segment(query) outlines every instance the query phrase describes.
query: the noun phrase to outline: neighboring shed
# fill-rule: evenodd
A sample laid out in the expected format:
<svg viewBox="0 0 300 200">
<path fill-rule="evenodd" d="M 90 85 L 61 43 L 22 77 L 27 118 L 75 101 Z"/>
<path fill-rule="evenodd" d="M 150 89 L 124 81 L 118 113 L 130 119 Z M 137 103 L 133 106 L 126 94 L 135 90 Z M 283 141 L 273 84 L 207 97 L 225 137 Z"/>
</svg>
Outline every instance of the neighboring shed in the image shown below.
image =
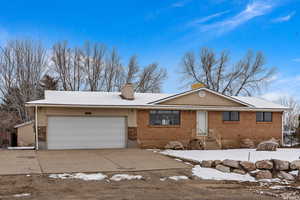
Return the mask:
<svg viewBox="0 0 300 200">
<path fill-rule="evenodd" d="M 13 127 L 17 129 L 17 142 L 18 146 L 34 146 L 35 142 L 34 125 L 33 121 L 29 121 L 15 126 Z"/>
</svg>

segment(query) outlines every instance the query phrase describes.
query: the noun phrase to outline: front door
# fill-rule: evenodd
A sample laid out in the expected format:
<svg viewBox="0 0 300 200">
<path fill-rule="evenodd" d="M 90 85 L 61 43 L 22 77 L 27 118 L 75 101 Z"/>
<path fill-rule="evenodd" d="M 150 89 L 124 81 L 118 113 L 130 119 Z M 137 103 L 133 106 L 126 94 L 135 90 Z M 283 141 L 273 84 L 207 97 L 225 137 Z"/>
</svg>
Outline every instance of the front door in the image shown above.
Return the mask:
<svg viewBox="0 0 300 200">
<path fill-rule="evenodd" d="M 207 136 L 208 134 L 207 121 L 208 123 L 207 116 L 207 112 L 205 111 L 197 111 L 197 136 Z"/>
</svg>

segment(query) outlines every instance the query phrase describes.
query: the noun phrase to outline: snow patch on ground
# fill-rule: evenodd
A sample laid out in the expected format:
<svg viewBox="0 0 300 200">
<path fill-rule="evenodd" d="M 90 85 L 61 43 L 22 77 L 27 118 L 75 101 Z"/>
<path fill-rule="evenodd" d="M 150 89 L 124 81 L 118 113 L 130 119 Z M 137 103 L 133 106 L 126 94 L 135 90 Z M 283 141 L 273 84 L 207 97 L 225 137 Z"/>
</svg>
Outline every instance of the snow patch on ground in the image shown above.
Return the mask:
<svg viewBox="0 0 300 200">
<path fill-rule="evenodd" d="M 106 178 L 107 176 L 101 173 L 91 174 L 90 174 L 79 173 L 75 174 L 74 178 L 77 179 L 86 180 L 84 181 L 95 180 L 102 180 Z"/>
<path fill-rule="evenodd" d="M 106 178 L 107 178 L 107 176 L 101 173 L 89 174 L 82 173 L 70 174 L 65 173 L 63 174 L 50 174 L 49 177 L 51 178 L 68 179 L 79 179 L 87 181 L 94 180 L 102 180 Z"/>
<path fill-rule="evenodd" d="M 72 175 L 70 174 L 65 173 L 61 174 L 51 174 L 50 173 L 49 178 L 64 179 L 71 178 Z"/>
<path fill-rule="evenodd" d="M 297 176 L 298 174 L 298 170 L 294 170 L 294 171 L 289 172 L 290 174 L 295 175 Z"/>
<path fill-rule="evenodd" d="M 192 165 L 192 164 L 188 162 L 183 162 L 188 165 Z"/>
<path fill-rule="evenodd" d="M 172 176 L 168 177 L 169 179 L 177 181 L 182 180 L 186 180 L 190 179 L 186 176 Z"/>
<path fill-rule="evenodd" d="M 147 149 L 145 150 L 151 151 L 155 153 L 157 153 L 161 151 L 160 149 Z"/>
<path fill-rule="evenodd" d="M 114 175 L 109 179 L 114 181 L 129 180 L 139 180 L 143 178 L 141 175 L 136 175 L 120 174 L 116 174 Z"/>
<path fill-rule="evenodd" d="M 173 159 L 177 161 L 182 162 L 182 160 L 180 159 Z"/>
<path fill-rule="evenodd" d="M 242 175 L 234 173 L 224 173 L 212 168 L 203 168 L 198 165 L 196 165 L 192 170 L 192 174 L 202 179 L 211 180 L 227 180 L 244 182 L 248 181 L 249 182 L 256 182 L 255 178 L 247 174 L 246 175 Z"/>
<path fill-rule="evenodd" d="M 278 159 L 282 160 L 291 161 L 298 160 L 300 156 L 300 149 L 280 149 L 280 148 L 276 150 L 278 151 L 269 152 L 271 151 L 257 151 L 254 149 L 240 149 L 218 150 L 167 150 L 160 152 L 163 154 L 173 156 L 180 158 L 194 160 L 194 161 L 211 160 L 218 160 L 231 159 L 235 160 L 248 161 L 248 158 L 250 152 L 250 159 L 249 161 L 254 162 L 259 161 L 257 160 L 272 159 Z"/>
<path fill-rule="evenodd" d="M 291 187 L 289 186 L 275 185 L 268 188 L 271 188 L 269 189 L 279 190 Z"/>
<path fill-rule="evenodd" d="M 23 193 L 21 194 L 16 194 L 12 196 L 17 198 L 21 197 L 27 197 L 31 195 L 30 193 Z"/>
</svg>

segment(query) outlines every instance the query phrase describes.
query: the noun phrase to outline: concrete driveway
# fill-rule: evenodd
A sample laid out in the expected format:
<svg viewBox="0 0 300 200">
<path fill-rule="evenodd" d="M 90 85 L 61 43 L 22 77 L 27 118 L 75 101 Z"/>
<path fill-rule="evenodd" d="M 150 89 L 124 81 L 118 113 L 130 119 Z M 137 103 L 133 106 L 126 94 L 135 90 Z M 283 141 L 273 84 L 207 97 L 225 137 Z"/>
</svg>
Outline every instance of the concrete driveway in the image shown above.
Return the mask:
<svg viewBox="0 0 300 200">
<path fill-rule="evenodd" d="M 110 172 L 135 171 L 156 170 L 160 170 L 184 168 L 188 168 L 189 166 L 183 163 L 157 153 L 146 150 L 138 149 L 107 149 L 105 150 L 58 150 L 44 151 L 22 150 L 8 150 L 0 151 L 0 175 L 17 174 L 63 173 L 80 172 Z"/>
</svg>

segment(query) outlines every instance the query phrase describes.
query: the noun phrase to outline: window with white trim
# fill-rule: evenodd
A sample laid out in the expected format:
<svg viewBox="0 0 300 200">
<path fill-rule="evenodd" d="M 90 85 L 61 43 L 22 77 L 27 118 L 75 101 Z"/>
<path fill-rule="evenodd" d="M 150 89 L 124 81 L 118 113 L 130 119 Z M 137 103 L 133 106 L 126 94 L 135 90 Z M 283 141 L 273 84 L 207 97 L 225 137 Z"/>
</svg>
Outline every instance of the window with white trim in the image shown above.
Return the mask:
<svg viewBox="0 0 300 200">
<path fill-rule="evenodd" d="M 150 118 L 149 124 L 152 125 L 180 125 L 180 111 L 174 110 L 151 110 L 149 113 L 149 120 Z"/>
</svg>

